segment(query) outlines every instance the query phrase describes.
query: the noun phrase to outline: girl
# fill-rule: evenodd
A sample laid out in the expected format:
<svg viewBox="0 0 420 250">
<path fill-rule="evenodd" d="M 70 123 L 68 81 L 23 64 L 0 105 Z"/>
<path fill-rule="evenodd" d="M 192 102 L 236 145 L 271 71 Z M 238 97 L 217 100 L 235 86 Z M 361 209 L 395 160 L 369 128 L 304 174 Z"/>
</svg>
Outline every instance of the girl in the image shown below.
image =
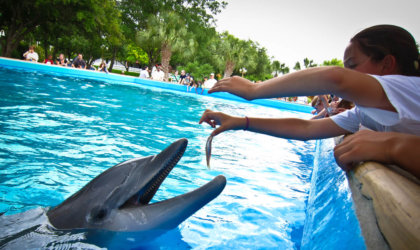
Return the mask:
<svg viewBox="0 0 420 250">
<path fill-rule="evenodd" d="M 282 97 L 300 95 L 309 95 L 332 94 L 355 103 L 356 107 L 352 109 L 331 117 L 316 120 L 249 118 L 234 117 L 223 113 L 206 110 L 198 123 L 206 122 L 214 128 L 219 125 L 212 133 L 213 136 L 227 130 L 243 129 L 284 138 L 304 140 L 327 138 L 357 132 L 360 124 L 375 131 L 386 131 L 401 132 L 420 136 L 420 88 L 419 53 L 414 39 L 409 32 L 399 27 L 390 25 L 378 25 L 366 29 L 353 36 L 344 54 L 344 62 L 345 68 L 335 67 L 325 67 L 311 68 L 268 80 L 260 84 L 254 84 L 243 78 L 236 76 L 220 80 L 208 93 L 224 91 L 234 94 L 249 100 L 264 98 Z"/>
</svg>

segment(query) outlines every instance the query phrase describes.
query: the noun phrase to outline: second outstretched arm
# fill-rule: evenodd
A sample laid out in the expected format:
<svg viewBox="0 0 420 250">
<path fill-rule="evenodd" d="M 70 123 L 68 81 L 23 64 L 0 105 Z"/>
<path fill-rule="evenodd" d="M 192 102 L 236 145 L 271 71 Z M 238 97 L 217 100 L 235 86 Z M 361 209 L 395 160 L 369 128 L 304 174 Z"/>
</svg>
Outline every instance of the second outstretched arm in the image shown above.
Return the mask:
<svg viewBox="0 0 420 250">
<path fill-rule="evenodd" d="M 303 140 L 318 139 L 332 137 L 349 133 L 349 132 L 343 129 L 337 125 L 329 118 L 314 120 L 307 120 L 292 118 L 284 118 L 280 119 L 276 118 L 254 118 L 252 117 L 248 118 L 232 116 L 219 112 L 214 112 L 210 110 L 206 110 L 203 114 L 199 122 L 199 123 L 206 122 L 214 128 L 216 128 L 212 133 L 213 137 L 220 133 L 229 130 L 238 130 L 247 128 L 250 131 L 269 135 L 283 138 L 292 139 Z"/>
</svg>

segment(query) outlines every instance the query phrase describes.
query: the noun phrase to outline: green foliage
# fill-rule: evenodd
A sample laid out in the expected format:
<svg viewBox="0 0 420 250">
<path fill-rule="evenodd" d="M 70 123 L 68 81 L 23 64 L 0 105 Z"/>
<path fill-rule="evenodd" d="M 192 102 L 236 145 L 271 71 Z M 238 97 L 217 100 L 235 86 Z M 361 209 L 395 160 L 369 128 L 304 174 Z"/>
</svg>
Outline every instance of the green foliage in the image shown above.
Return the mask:
<svg viewBox="0 0 420 250">
<path fill-rule="evenodd" d="M 296 62 L 295 66 L 292 68 L 297 71 L 300 70 L 301 70 L 301 66 L 299 62 Z"/>
<path fill-rule="evenodd" d="M 112 68 L 111 73 L 120 74 L 122 74 L 130 76 L 138 77 L 139 75 L 139 73 L 133 72 L 124 71 L 124 74 L 122 70 L 119 70 L 113 69 Z"/>
<path fill-rule="evenodd" d="M 254 73 L 258 71 L 264 74 L 265 72 L 265 68 L 256 68 L 260 65 L 257 63 L 265 61 L 266 57 L 265 50 L 260 51 L 258 45 L 251 41 L 240 40 L 227 32 L 223 32 L 218 38 L 213 38 L 212 43 L 210 47 L 216 67 L 221 71 L 224 71 L 224 77 L 229 77 L 233 73 L 241 68 L 246 68 L 252 70 Z M 263 64 L 259 66 L 266 66 Z"/>
<path fill-rule="evenodd" d="M 342 60 L 335 58 L 329 61 L 324 61 L 322 65 L 325 66 L 337 66 L 344 67 L 344 65 L 342 61 Z"/>
<path fill-rule="evenodd" d="M 40 46 L 35 46 L 35 53 L 36 51 L 38 55 L 39 57 L 38 63 L 39 62 L 44 62 L 45 58 L 45 53 L 44 48 L 43 48 Z"/>
<path fill-rule="evenodd" d="M 276 77 L 280 71 L 281 73 L 281 64 L 278 60 L 274 60 L 272 63 L 272 68 L 275 74 Z"/>
<path fill-rule="evenodd" d="M 189 63 L 185 66 L 178 66 L 177 69 L 180 73 L 182 69 L 183 70 L 184 70 L 192 75 L 196 81 L 203 81 L 204 77 L 209 77 L 211 73 L 217 73 L 213 70 L 215 69 L 209 64 L 203 64 L 199 62 L 195 61 L 197 62 L 191 62 Z"/>
<path fill-rule="evenodd" d="M 120 13 L 115 4 L 115 0 L 95 0 L 77 1 L 59 0 L 51 1 L 45 0 L 25 1 L 12 1 L 8 0 L 0 2 L 0 30 L 5 30 L 5 36 L 0 38 L 2 45 L 2 55 L 9 56 L 22 40 L 28 40 L 27 44 L 33 44 L 36 40 L 45 50 L 50 46 L 54 46 L 54 54 L 59 51 L 68 54 L 82 52 L 90 55 L 87 57 L 99 57 L 101 50 L 99 49 L 103 44 L 110 43 L 116 44 L 121 43 L 120 20 L 119 22 Z M 79 43 L 78 39 L 82 39 Z"/>
<path fill-rule="evenodd" d="M 5 36 L 0 36 L 0 48 L 3 55 L 20 57 L 30 44 L 37 44 L 37 50 L 41 62 L 50 52 L 55 58 L 60 52 L 73 59 L 77 53 L 82 53 L 88 64 L 97 59 L 111 60 L 111 66 L 114 60 L 131 63 L 138 61 L 141 65 L 150 65 L 161 63 L 166 73 L 170 67 L 180 69 L 180 65 L 184 65 L 186 70 L 199 80 L 213 72 L 226 75 L 243 75 L 239 70 L 244 67 L 247 71 L 244 75 L 248 79 L 257 81 L 271 78 L 273 71 L 275 75 L 286 74 L 291 70 L 284 64 L 269 57 L 265 48 L 250 40 L 242 40 L 226 32 L 218 33 L 214 26 L 214 16 L 226 6 L 225 2 L 217 0 L 157 0 L 153 1 L 135 0 L 87 0 L 83 1 L 65 0 L 24 0 L 20 1 L 4 0 L 0 2 L 0 30 L 4 31 Z M 305 58 L 302 65 L 306 68 L 317 66 L 313 61 Z M 330 61 L 325 61 L 322 65 L 343 65 L 340 60 L 334 59 Z M 301 63 L 297 62 L 294 69 L 301 70 Z"/>
<path fill-rule="evenodd" d="M 125 71 L 124 74 L 125 75 L 137 77 L 139 76 L 139 73 L 133 72 L 131 72 Z"/>
<path fill-rule="evenodd" d="M 305 68 L 317 67 L 316 66 L 318 65 L 312 61 L 314 60 L 309 60 L 308 58 L 304 58 L 304 64 Z"/>
<path fill-rule="evenodd" d="M 285 63 L 280 63 L 279 61 L 275 60 L 274 62 L 273 60 L 272 66 L 272 70 L 274 70 L 275 76 L 278 76 L 278 73 L 282 73 L 283 75 L 289 73 L 290 71 L 289 67 L 287 67 L 286 68 Z"/>
<path fill-rule="evenodd" d="M 260 48 L 258 44 L 252 43 L 250 48 L 246 52 L 249 53 L 248 58 L 255 58 L 253 59 L 248 59 L 248 61 L 243 65 L 249 69 L 247 73 L 248 77 L 254 77 L 254 80 L 258 81 L 259 80 L 264 80 L 272 78 L 272 69 L 270 59 L 267 54 L 265 48 Z"/>
<path fill-rule="evenodd" d="M 149 62 L 149 58 L 146 52 L 139 47 L 133 44 L 129 44 L 123 48 L 127 49 L 126 50 L 126 61 L 131 63 L 135 63 L 137 61 L 142 65 L 147 65 Z"/>
<path fill-rule="evenodd" d="M 317 67 L 317 64 L 312 61 L 314 60 L 309 60 L 308 58 L 304 58 L 303 60 L 303 64 L 305 68 Z M 301 66 L 300 62 L 296 62 L 295 66 L 292 68 L 297 71 L 300 70 L 301 70 Z"/>
</svg>

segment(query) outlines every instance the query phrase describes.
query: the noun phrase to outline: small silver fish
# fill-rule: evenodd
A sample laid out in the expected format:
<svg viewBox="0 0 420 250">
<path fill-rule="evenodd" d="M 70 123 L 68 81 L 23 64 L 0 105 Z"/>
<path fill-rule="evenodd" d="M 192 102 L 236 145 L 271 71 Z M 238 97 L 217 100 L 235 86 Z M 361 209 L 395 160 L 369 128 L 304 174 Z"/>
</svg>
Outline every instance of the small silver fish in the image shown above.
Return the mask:
<svg viewBox="0 0 420 250">
<path fill-rule="evenodd" d="M 207 140 L 206 145 L 205 152 L 206 150 L 206 160 L 208 169 L 210 169 L 210 164 L 211 152 L 213 136 L 211 135 L 210 135 Z"/>
</svg>

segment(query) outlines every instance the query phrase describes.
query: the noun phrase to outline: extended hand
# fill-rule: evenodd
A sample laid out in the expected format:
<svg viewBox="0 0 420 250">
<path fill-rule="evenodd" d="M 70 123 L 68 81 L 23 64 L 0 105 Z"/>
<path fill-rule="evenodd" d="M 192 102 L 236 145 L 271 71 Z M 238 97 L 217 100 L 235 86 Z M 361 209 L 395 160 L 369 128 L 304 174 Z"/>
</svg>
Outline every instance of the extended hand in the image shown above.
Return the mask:
<svg viewBox="0 0 420 250">
<path fill-rule="evenodd" d="M 210 110 L 206 110 L 200 119 L 199 123 L 200 125 L 203 121 L 204 122 L 208 123 L 211 127 L 215 128 L 216 128 L 210 135 L 215 136 L 224 131 L 229 130 L 233 130 L 240 129 L 245 127 L 246 122 L 244 118 L 230 116 L 221 112 L 215 112 Z M 217 129 L 216 126 L 216 125 L 220 125 Z"/>
<path fill-rule="evenodd" d="M 248 80 L 238 76 L 235 76 L 227 78 L 218 81 L 208 92 L 208 93 L 219 92 L 226 92 L 239 96 L 248 100 L 252 100 L 253 98 L 255 84 Z"/>
</svg>

